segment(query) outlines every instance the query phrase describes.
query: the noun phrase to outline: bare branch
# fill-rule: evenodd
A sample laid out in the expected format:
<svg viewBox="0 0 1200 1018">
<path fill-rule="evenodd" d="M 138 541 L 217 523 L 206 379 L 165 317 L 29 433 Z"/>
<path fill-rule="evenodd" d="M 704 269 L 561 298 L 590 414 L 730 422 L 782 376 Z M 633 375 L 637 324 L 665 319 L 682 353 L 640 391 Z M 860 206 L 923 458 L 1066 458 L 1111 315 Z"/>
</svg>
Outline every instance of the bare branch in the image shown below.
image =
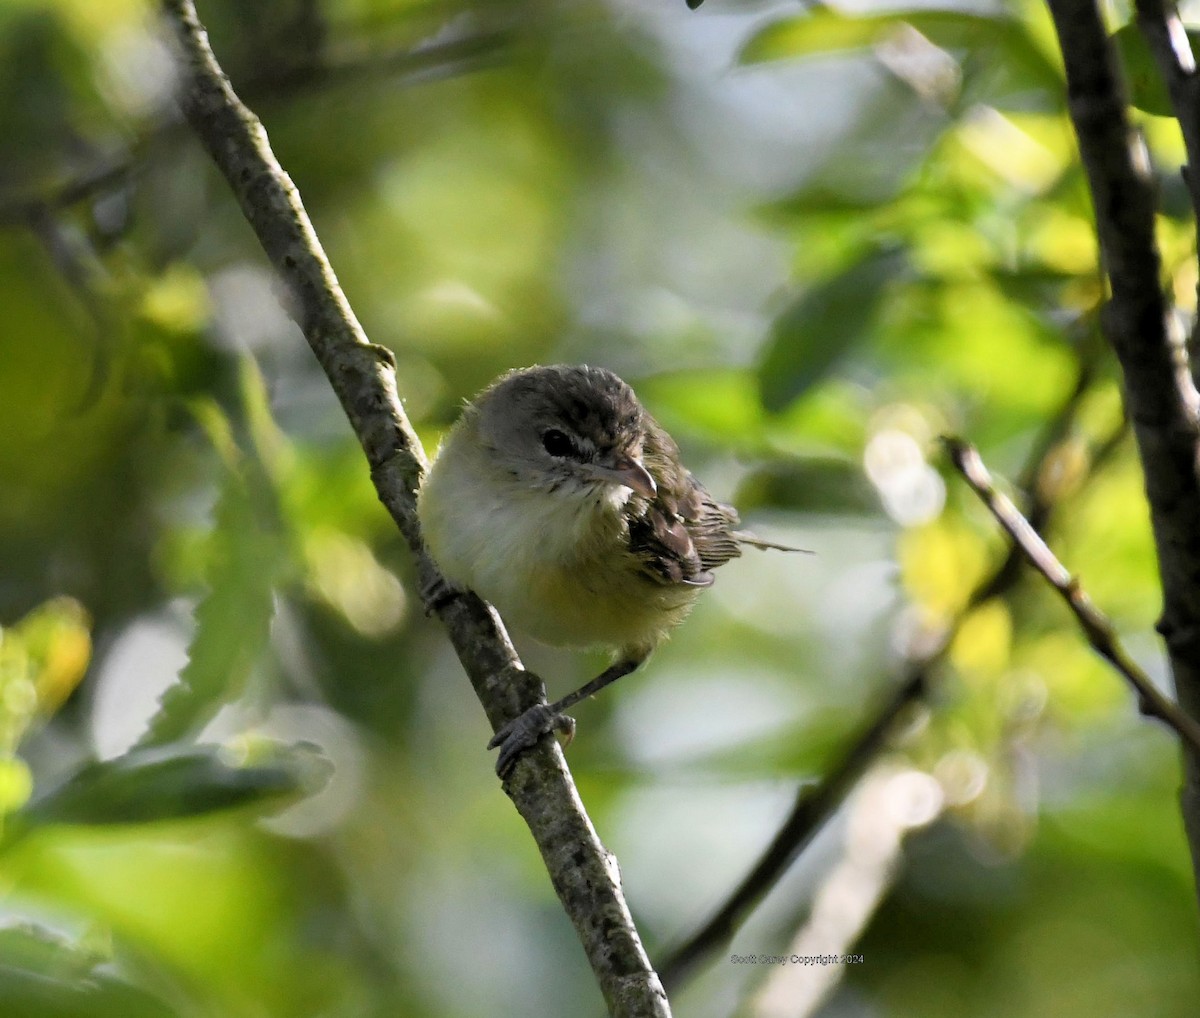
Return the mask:
<svg viewBox="0 0 1200 1018">
<path fill-rule="evenodd" d="M 1125 399 L 1143 468 L 1165 604 L 1158 628 L 1167 642 L 1179 703 L 1188 715 L 1200 718 L 1200 482 L 1197 478 L 1198 445 L 1197 396 L 1183 348 L 1168 332 L 1168 310 L 1161 283 L 1161 264 L 1154 233 L 1155 201 L 1146 148 L 1132 132 L 1109 38 L 1094 0 L 1048 0 L 1066 69 L 1069 113 L 1076 133 L 1096 213 L 1101 252 L 1112 289 L 1103 320 L 1104 331 L 1119 360 L 1124 380 Z M 1190 844 L 1194 872 L 1200 878 L 1200 753 L 1185 741 L 1185 782 L 1180 801 Z"/>
<path fill-rule="evenodd" d="M 943 440 L 954 466 L 984 503 L 1027 560 L 1058 592 L 1076 617 L 1089 643 L 1104 658 L 1128 681 L 1138 695 L 1142 711 L 1163 721 L 1194 749 L 1200 752 L 1200 725 L 1160 691 L 1142 669 L 1128 655 L 1110 621 L 1091 601 L 1083 590 L 1078 579 L 1065 568 L 1011 500 L 996 490 L 990 475 L 976 449 L 961 439 L 948 437 Z"/>
<path fill-rule="evenodd" d="M 241 91 L 251 101 L 264 99 L 281 94 L 292 97 L 301 92 L 320 90 L 354 84 L 384 76 L 409 86 L 441 79 L 475 70 L 493 63 L 514 40 L 510 29 L 493 28 L 462 32 L 413 47 L 386 50 L 368 49 L 351 56 L 325 59 L 315 63 L 287 67 L 281 71 L 268 67 L 262 73 L 247 80 Z"/>
<path fill-rule="evenodd" d="M 1010 591 L 1017 581 L 1020 553 L 1017 549 L 979 583 L 966 600 L 966 609 L 939 630 L 914 643 L 901 680 L 820 781 L 799 789 L 793 808 L 758 861 L 711 918 L 658 964 L 664 985 L 670 990 L 682 984 L 708 956 L 728 942 L 742 923 L 839 807 L 873 760 L 887 748 L 895 731 L 910 707 L 924 699 L 944 658 L 966 617 L 977 607 Z M 1081 360 L 1075 383 L 1052 418 L 1045 425 L 1027 459 L 1021 476 L 1032 500 L 1031 516 L 1039 529 L 1049 525 L 1055 506 L 1036 485 L 1040 474 L 1062 440 L 1070 433 L 1082 401 L 1096 374 L 1091 358 Z M 1124 421 L 1099 443 L 1090 461 L 1093 469 L 1105 459 L 1126 431 Z"/>
<path fill-rule="evenodd" d="M 1200 215 L 1200 178 L 1190 168 L 1200 165 L 1200 84 L 1189 40 L 1174 4 L 1163 0 L 1135 0 L 1137 23 L 1148 44 L 1167 88 L 1173 110 L 1182 130 L 1188 161 L 1184 174 L 1196 215 Z"/>
<path fill-rule="evenodd" d="M 229 183 L 269 259 L 290 292 L 292 314 L 329 379 L 366 454 L 377 493 L 411 547 L 423 583 L 435 581 L 437 571 L 423 548 L 416 512 L 416 494 L 427 460 L 398 399 L 392 354 L 369 343 L 338 284 L 292 182 L 275 159 L 262 124 L 237 98 L 213 55 L 191 0 L 163 0 L 162 7 L 179 46 L 182 78 L 179 100 L 186 118 Z M 576 927 L 611 1014 L 636 1018 L 665 1018 L 671 1014 L 664 991 L 648 960 L 623 896 L 615 860 L 603 847 L 583 807 L 556 742 L 547 739 L 521 758 L 504 786 L 534 836 L 561 902 Z M 539 681 L 522 668 L 495 611 L 473 595 L 445 599 L 436 609 L 494 728 L 545 697 Z"/>
<path fill-rule="evenodd" d="M 802 788 L 789 815 L 752 869 L 709 921 L 658 965 L 665 987 L 673 989 L 682 983 L 700 962 L 731 939 L 746 917 L 830 818 L 871 763 L 888 744 L 898 720 L 910 706 L 923 698 L 930 670 L 921 662 L 911 667 L 905 678 L 832 768 L 818 783 Z"/>
<path fill-rule="evenodd" d="M 1047 497 L 1040 482 L 1042 474 L 1056 449 L 1071 431 L 1084 396 L 1088 393 L 1097 373 L 1095 357 L 1082 356 L 1080 360 L 1074 384 L 1059 409 L 1043 428 L 1020 473 L 1018 487 L 1028 497 L 1028 518 L 1035 532 L 1044 533 L 1056 504 Z M 1007 592 L 1015 584 L 1021 563 L 1020 553 L 1015 547 L 987 581 L 979 585 L 968 600 L 968 610 Z M 1111 440 L 1115 441 L 1125 434 L 1126 429 L 1123 422 L 1114 432 Z"/>
<path fill-rule="evenodd" d="M 134 154 L 127 154 L 99 164 L 57 186 L 45 191 L 5 201 L 0 207 L 0 227 L 9 226 L 28 225 L 40 217 L 89 199 L 124 183 L 130 175 L 135 161 Z"/>
<path fill-rule="evenodd" d="M 1172 108 L 1181 129 L 1187 155 L 1187 165 L 1182 168 L 1182 174 L 1191 198 L 1194 216 L 1200 221 L 1200 82 L 1190 42 L 1174 4 L 1163 0 L 1135 0 L 1137 22 L 1157 64 L 1160 75 L 1167 86 Z M 1193 323 L 1189 346 L 1193 384 L 1196 384 L 1198 367 L 1195 358 L 1200 355 L 1200 314 Z M 1196 295 L 1200 303 L 1200 283 Z"/>
</svg>

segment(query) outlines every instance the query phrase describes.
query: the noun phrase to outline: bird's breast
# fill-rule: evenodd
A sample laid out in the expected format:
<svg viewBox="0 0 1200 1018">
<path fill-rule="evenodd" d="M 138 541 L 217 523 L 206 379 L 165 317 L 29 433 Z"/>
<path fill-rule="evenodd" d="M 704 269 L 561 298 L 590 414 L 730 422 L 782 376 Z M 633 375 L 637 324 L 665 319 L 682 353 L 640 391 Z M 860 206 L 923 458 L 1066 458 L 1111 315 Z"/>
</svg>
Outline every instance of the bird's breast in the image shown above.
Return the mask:
<svg viewBox="0 0 1200 1018">
<path fill-rule="evenodd" d="M 647 575 L 629 548 L 623 498 L 531 489 L 509 479 L 490 488 L 461 479 L 440 476 L 435 468 L 422 499 L 422 522 L 427 544 L 447 578 L 470 588 L 496 606 L 506 621 L 545 643 L 564 646 L 651 647 L 687 612 L 697 592 L 692 588 L 664 585 Z"/>
</svg>

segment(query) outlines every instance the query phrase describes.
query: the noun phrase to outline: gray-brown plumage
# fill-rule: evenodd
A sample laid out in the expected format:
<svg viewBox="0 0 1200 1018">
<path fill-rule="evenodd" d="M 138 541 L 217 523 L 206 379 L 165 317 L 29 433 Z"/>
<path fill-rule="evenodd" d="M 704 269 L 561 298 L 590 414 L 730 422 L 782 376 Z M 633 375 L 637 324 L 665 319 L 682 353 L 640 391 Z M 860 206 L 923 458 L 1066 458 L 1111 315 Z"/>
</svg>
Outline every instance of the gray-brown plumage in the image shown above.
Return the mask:
<svg viewBox="0 0 1200 1018">
<path fill-rule="evenodd" d="M 700 591 L 714 582 L 712 570 L 739 555 L 741 543 L 762 544 L 737 530 L 737 512 L 713 499 L 682 464 L 676 444 L 641 405 L 631 388 L 612 372 L 600 368 L 561 365 L 525 369 L 504 375 L 473 400 L 446 438 L 421 490 L 419 509 L 425 540 L 448 581 L 474 590 L 497 607 L 505 619 L 549 644 L 610 647 L 616 653 L 614 665 L 574 695 L 513 721 L 492 742 L 502 746 L 498 768 L 503 773 L 524 749 L 555 724 L 560 711 L 637 667 L 692 607 Z"/>
<path fill-rule="evenodd" d="M 741 554 L 734 526 L 739 522 L 735 509 L 714 500 L 681 464 L 678 449 L 668 434 L 647 414 L 643 414 L 645 464 L 659 486 L 655 496 L 633 506 L 629 521 L 629 546 L 632 553 L 644 559 L 650 572 L 665 582 L 701 587 L 711 586 L 714 579 L 711 570 Z"/>
</svg>

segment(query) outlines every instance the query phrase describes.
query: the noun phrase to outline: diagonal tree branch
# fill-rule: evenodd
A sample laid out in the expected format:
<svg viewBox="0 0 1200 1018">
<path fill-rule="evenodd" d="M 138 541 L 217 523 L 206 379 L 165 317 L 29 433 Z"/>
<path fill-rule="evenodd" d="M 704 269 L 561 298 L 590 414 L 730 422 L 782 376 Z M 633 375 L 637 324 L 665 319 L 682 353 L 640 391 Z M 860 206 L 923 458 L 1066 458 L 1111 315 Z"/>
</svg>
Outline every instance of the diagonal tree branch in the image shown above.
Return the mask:
<svg viewBox="0 0 1200 1018">
<path fill-rule="evenodd" d="M 330 381 L 365 452 L 377 493 L 412 549 L 423 584 L 437 579 L 436 569 L 423 548 L 416 512 L 416 493 L 426 465 L 425 455 L 398 399 L 392 354 L 369 343 L 343 294 L 293 184 L 274 157 L 262 124 L 238 99 L 216 61 L 191 0 L 161 0 L 180 52 L 181 84 L 179 99 L 184 115 L 227 180 L 275 270 L 290 291 L 291 312 Z M 556 742 L 545 740 L 518 762 L 504 788 L 531 830 L 561 901 L 577 931 L 612 1016 L 667 1018 L 670 1012 L 665 993 L 649 962 L 623 896 L 615 858 L 604 849 L 583 807 Z M 545 697 L 541 682 L 522 668 L 494 609 L 471 594 L 448 599 L 436 609 L 494 728 Z"/>
<path fill-rule="evenodd" d="M 1146 149 L 1129 124 L 1124 90 L 1102 18 L 1093 0 L 1048 0 L 1066 69 L 1069 114 L 1077 136 L 1096 215 L 1100 249 L 1112 292 L 1103 317 L 1105 335 L 1117 355 L 1124 379 L 1125 399 L 1143 469 L 1164 599 L 1158 630 L 1165 638 L 1180 706 L 1193 718 L 1200 718 L 1200 483 L 1197 478 L 1198 429 L 1196 415 L 1197 398 L 1182 345 L 1171 338 L 1167 325 L 1168 310 L 1161 283 L 1161 264 L 1154 233 L 1155 201 Z M 1200 753 L 1185 744 L 1185 775 L 1181 806 L 1200 892 Z"/>
<path fill-rule="evenodd" d="M 1172 728 L 1193 751 L 1200 751 L 1200 723 L 1186 714 L 1158 689 L 1123 647 L 1111 622 L 1092 602 L 1083 590 L 1078 579 L 1063 566 L 1031 524 L 1007 497 L 996 490 L 989 473 L 976 449 L 961 439 L 949 436 L 943 440 L 953 464 L 972 489 L 980 498 L 1028 562 L 1061 596 L 1076 617 L 1089 643 L 1133 688 L 1138 695 L 1142 712 L 1158 718 Z"/>
<path fill-rule="evenodd" d="M 966 616 L 989 600 L 1006 595 L 1020 579 L 1020 552 L 1016 547 L 968 596 L 965 608 L 946 625 L 914 642 L 899 682 L 818 783 L 800 788 L 790 813 L 756 863 L 709 920 L 669 953 L 657 966 L 668 991 L 682 984 L 714 952 L 729 942 L 739 927 L 841 805 L 868 767 L 889 745 L 908 708 L 924 699 Z M 1030 517 L 1039 531 L 1049 525 L 1056 505 L 1036 482 L 1060 443 L 1069 435 L 1084 397 L 1097 374 L 1092 358 L 1082 358 L 1074 385 L 1037 439 L 1022 471 L 1022 486 L 1030 495 Z M 1127 430 L 1124 421 L 1095 447 L 1091 460 L 1092 470 L 1101 465 Z"/>
<path fill-rule="evenodd" d="M 665 987 L 671 990 L 682 984 L 707 957 L 730 941 L 746 918 L 841 805 L 868 767 L 888 745 L 900 719 L 912 705 L 922 700 L 928 687 L 932 663 L 924 660 L 912 664 L 901 682 L 820 782 L 801 788 L 790 813 L 754 866 L 709 920 L 658 964 Z M 939 640 L 939 657 L 944 648 Z"/>
</svg>

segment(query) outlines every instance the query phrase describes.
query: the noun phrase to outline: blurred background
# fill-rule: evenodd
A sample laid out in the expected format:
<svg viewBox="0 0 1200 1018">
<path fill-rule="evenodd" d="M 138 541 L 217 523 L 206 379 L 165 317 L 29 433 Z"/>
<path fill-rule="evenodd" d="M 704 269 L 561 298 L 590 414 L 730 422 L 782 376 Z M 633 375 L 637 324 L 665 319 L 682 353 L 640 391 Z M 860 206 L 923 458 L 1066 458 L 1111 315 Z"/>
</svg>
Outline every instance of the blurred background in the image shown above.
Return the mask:
<svg viewBox="0 0 1200 1018">
<path fill-rule="evenodd" d="M 693 471 L 763 536 L 812 548 L 811 557 L 751 553 L 726 567 L 693 615 L 644 670 L 580 708 L 570 764 L 655 959 L 708 918 L 758 857 L 803 785 L 819 782 L 909 674 L 923 675 L 857 788 L 733 940 L 672 993 L 675 1014 L 694 1016 L 1191 1016 L 1200 987 L 1196 901 L 1177 806 L 1178 749 L 1088 649 L 1058 601 L 1006 559 L 994 526 L 946 466 L 935 437 L 956 432 L 977 443 L 1156 680 L 1167 682 L 1154 624 L 1160 601 L 1138 465 L 1124 430 L 1116 370 L 1096 331 L 1101 288 L 1089 202 L 1063 106 L 1060 61 L 1040 2 L 799 5 L 713 0 L 691 13 L 682 1 L 198 0 L 219 59 L 265 124 L 371 340 L 394 349 L 404 402 L 430 451 L 467 397 L 502 370 L 535 362 L 584 361 L 616 369 L 678 440 Z M 0 1012 L 7 1016 L 215 1016 L 227 1018 L 602 1014 L 603 1003 L 526 830 L 494 779 L 484 717 L 438 625 L 422 617 L 405 548 L 375 497 L 361 453 L 229 192 L 172 109 L 172 57 L 144 0 L 0 0 Z M 1194 313 L 1197 272 L 1179 139 L 1129 32 L 1120 34 L 1161 178 L 1163 256 L 1184 314 Z M 539 648 L 515 634 L 526 661 L 559 695 L 596 673 L 602 659 Z M 756 965 L 749 955 L 861 954 L 859 965 Z"/>
</svg>

